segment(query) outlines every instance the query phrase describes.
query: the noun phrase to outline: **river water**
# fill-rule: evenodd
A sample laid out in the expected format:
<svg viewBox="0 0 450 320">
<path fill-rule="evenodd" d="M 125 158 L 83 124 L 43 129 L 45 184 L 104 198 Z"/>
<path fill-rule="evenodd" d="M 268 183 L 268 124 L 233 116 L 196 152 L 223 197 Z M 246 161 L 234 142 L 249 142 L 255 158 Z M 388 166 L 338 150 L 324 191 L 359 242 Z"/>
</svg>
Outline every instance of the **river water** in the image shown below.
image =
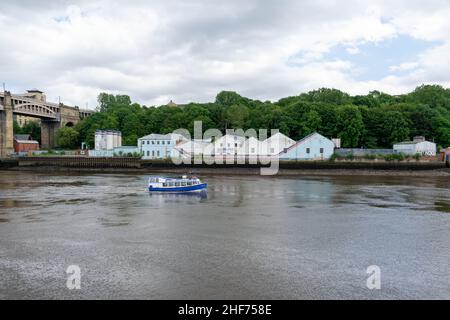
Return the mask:
<svg viewBox="0 0 450 320">
<path fill-rule="evenodd" d="M 209 184 L 207 196 L 151 195 L 146 191 L 147 175 L 131 174 L 73 174 L 0 171 L 0 299 L 250 299 L 392 299 L 450 298 L 450 179 L 443 177 L 354 176 L 281 178 L 250 176 L 209 176 L 201 178 Z M 81 270 L 80 290 L 69 290 L 66 283 L 69 276 L 66 271 L 70 265 L 77 265 Z M 380 290 L 367 288 L 367 268 L 374 265 L 380 267 Z"/>
</svg>

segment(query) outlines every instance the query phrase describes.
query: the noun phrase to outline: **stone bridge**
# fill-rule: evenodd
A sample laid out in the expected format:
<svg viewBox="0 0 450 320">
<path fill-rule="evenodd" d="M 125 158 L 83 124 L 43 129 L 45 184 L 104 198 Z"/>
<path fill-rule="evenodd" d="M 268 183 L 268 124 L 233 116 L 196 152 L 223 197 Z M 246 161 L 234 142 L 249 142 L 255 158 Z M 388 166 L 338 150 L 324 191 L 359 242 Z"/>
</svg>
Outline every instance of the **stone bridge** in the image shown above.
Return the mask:
<svg viewBox="0 0 450 320">
<path fill-rule="evenodd" d="M 92 110 L 82 109 L 77 107 L 67 106 L 62 103 L 51 103 L 45 101 L 45 96 L 39 90 L 34 90 L 22 95 L 14 95 L 7 91 L 0 93 L 0 158 L 5 157 L 14 152 L 13 147 L 13 113 L 41 119 L 41 148 L 51 148 L 55 146 L 55 134 L 58 129 L 65 126 L 73 126 L 81 120 L 94 112 Z"/>
</svg>

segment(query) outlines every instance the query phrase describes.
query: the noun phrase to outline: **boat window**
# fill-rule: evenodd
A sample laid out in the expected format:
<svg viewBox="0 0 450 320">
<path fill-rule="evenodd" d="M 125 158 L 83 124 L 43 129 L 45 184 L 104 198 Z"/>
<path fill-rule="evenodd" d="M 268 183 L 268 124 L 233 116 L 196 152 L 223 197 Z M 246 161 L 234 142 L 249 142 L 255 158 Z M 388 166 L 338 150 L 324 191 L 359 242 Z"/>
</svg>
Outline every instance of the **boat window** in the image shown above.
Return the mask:
<svg viewBox="0 0 450 320">
<path fill-rule="evenodd" d="M 180 182 L 175 182 L 175 186 L 180 186 Z"/>
<path fill-rule="evenodd" d="M 170 182 L 169 185 L 169 186 L 173 187 L 175 185 L 174 182 Z"/>
<path fill-rule="evenodd" d="M 182 186 L 186 186 L 188 184 L 186 182 L 182 182 L 181 184 Z"/>
<path fill-rule="evenodd" d="M 192 186 L 192 181 L 188 181 L 187 184 L 188 186 Z"/>
<path fill-rule="evenodd" d="M 163 183 L 163 185 L 162 183 L 163 187 L 167 187 L 167 183 Z"/>
</svg>

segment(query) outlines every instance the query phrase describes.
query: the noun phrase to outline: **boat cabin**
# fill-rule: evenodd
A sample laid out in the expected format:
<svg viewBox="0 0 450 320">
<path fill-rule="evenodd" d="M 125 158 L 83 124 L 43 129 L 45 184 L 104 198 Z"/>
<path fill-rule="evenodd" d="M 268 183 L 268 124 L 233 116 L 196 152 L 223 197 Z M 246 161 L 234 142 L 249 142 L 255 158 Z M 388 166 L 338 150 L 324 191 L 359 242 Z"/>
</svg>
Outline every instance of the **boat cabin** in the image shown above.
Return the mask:
<svg viewBox="0 0 450 320">
<path fill-rule="evenodd" d="M 193 186 L 201 184 L 200 179 L 194 177 L 192 178 L 183 177 L 181 178 L 172 178 L 154 177 L 150 177 L 149 180 L 149 185 L 151 185 L 155 187 L 166 187 L 170 188 L 177 187 L 182 187 Z"/>
</svg>

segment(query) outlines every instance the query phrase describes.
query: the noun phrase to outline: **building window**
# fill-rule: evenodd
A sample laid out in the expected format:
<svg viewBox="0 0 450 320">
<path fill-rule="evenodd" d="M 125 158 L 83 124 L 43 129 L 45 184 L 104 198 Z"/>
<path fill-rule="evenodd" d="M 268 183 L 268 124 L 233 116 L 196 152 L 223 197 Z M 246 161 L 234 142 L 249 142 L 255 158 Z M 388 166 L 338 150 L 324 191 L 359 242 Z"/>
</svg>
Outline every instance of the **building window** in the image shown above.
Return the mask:
<svg viewBox="0 0 450 320">
<path fill-rule="evenodd" d="M 220 147 L 223 147 L 223 143 L 220 143 Z"/>
<path fill-rule="evenodd" d="M 160 141 L 157 141 L 157 145 L 161 144 L 160 143 Z"/>
<path fill-rule="evenodd" d="M 165 145 L 165 141 L 162 141 L 162 145 Z"/>
<path fill-rule="evenodd" d="M 275 153 L 275 152 L 274 148 L 270 148 L 270 153 Z"/>
<path fill-rule="evenodd" d="M 236 142 L 235 145 L 236 149 L 238 146 L 238 144 Z"/>
<path fill-rule="evenodd" d="M 306 153 L 309 154 L 310 154 L 310 148 L 306 148 Z"/>
<path fill-rule="evenodd" d="M 152 153 L 152 157 L 156 156 L 155 155 L 155 151 L 153 149 Z"/>
<path fill-rule="evenodd" d="M 167 145 L 170 145 L 172 143 L 169 141 L 167 141 Z"/>
<path fill-rule="evenodd" d="M 150 151 L 147 151 L 147 156 L 150 156 Z"/>
<path fill-rule="evenodd" d="M 155 141 L 152 141 L 152 144 L 155 144 Z"/>
<path fill-rule="evenodd" d="M 322 148 L 320 148 L 320 153 L 323 154 L 324 153 L 324 149 Z"/>
<path fill-rule="evenodd" d="M 157 153 L 157 157 L 160 157 L 160 151 L 158 149 Z"/>
<path fill-rule="evenodd" d="M 255 148 L 251 148 L 251 153 L 255 153 Z"/>
<path fill-rule="evenodd" d="M 166 157 L 170 157 L 170 151 L 166 151 Z"/>
</svg>

